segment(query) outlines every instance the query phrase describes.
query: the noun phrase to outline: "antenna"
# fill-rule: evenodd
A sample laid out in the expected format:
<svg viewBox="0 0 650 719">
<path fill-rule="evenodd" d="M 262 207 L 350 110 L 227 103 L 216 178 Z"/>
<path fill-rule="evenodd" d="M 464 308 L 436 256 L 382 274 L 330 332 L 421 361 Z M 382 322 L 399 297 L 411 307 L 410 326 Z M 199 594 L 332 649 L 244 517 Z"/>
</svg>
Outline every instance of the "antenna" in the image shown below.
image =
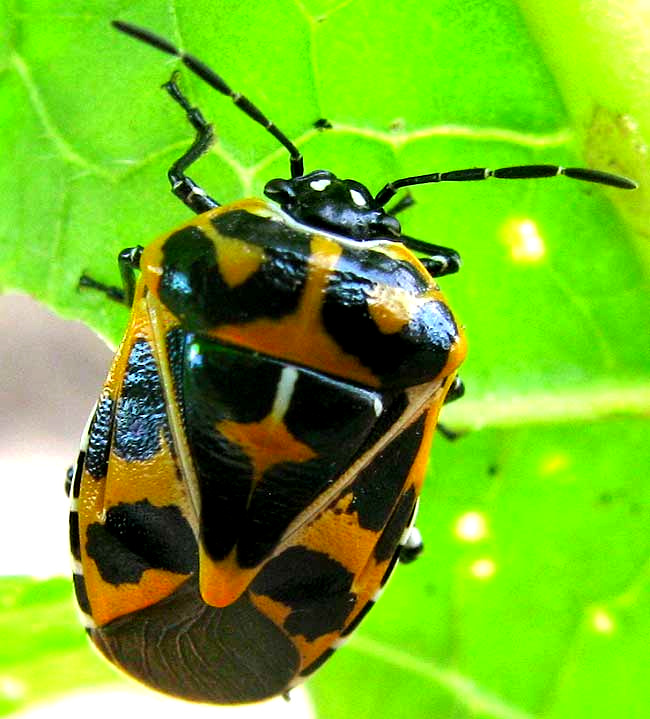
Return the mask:
<svg viewBox="0 0 650 719">
<path fill-rule="evenodd" d="M 177 57 L 194 73 L 219 92 L 231 98 L 236 106 L 257 123 L 261 125 L 285 147 L 290 154 L 290 165 L 292 178 L 304 175 L 304 168 L 302 155 L 295 145 L 246 97 L 232 90 L 228 84 L 216 73 L 201 61 L 192 55 L 181 51 L 170 42 L 141 27 L 121 21 L 113 21 L 112 25 L 118 30 L 166 53 Z"/>
<path fill-rule="evenodd" d="M 386 184 L 374 198 L 375 207 L 382 207 L 394 196 L 398 189 L 409 186 L 431 183 L 477 181 L 493 178 L 508 179 L 525 179 L 555 177 L 562 175 L 573 179 L 601 184 L 616 187 L 622 189 L 635 189 L 638 185 L 634 181 L 622 176 L 597 170 L 582 168 L 567 168 L 555 165 L 526 165 L 502 168 L 494 170 L 487 168 L 472 168 L 440 173 L 433 173 L 408 177 L 395 180 Z"/>
</svg>

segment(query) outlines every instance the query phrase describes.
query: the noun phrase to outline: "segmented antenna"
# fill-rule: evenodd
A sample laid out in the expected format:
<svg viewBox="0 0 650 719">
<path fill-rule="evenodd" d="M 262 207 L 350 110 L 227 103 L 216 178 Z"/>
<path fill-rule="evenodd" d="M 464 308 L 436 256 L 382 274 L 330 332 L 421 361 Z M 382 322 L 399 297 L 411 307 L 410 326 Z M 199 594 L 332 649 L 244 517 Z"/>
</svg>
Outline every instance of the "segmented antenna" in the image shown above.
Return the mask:
<svg viewBox="0 0 650 719">
<path fill-rule="evenodd" d="M 433 173 L 402 178 L 388 183 L 378 192 L 374 199 L 376 207 L 383 207 L 395 194 L 401 188 L 414 185 L 445 182 L 458 182 L 486 180 L 490 178 L 511 179 L 527 179 L 553 177 L 563 175 L 573 179 L 601 184 L 616 187 L 622 189 L 637 189 L 637 183 L 623 176 L 602 171 L 583 168 L 567 168 L 555 165 L 526 165 L 502 168 L 494 170 L 487 168 L 472 168 L 440 173 Z"/>
<path fill-rule="evenodd" d="M 291 178 L 304 175 L 303 157 L 301 153 L 279 128 L 266 117 L 256 105 L 243 95 L 232 90 L 228 84 L 216 73 L 200 60 L 192 55 L 180 50 L 167 40 L 145 29 L 126 22 L 116 20 L 112 22 L 113 27 L 122 32 L 164 52 L 177 57 L 194 73 L 210 86 L 222 94 L 231 98 L 235 105 L 253 120 L 261 125 L 287 149 L 290 155 Z"/>
</svg>

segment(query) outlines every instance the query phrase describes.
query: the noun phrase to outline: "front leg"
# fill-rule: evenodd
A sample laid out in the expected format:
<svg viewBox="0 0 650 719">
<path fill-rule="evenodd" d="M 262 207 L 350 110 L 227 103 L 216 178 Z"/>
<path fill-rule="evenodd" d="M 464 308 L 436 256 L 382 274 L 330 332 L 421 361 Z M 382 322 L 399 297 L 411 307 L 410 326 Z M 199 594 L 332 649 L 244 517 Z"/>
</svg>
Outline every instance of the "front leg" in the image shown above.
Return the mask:
<svg viewBox="0 0 650 719">
<path fill-rule="evenodd" d="M 458 272 L 461 266 L 461 259 L 459 254 L 454 250 L 450 248 L 430 243 L 405 235 L 401 235 L 399 240 L 407 247 L 413 251 L 425 255 L 420 260 L 432 277 L 440 277 Z"/>
<path fill-rule="evenodd" d="M 173 193 L 186 205 L 196 213 L 200 214 L 219 206 L 218 202 L 212 198 L 199 186 L 192 179 L 185 175 L 185 170 L 206 153 L 215 140 L 212 126 L 207 122 L 198 108 L 192 107 L 178 86 L 176 81 L 179 73 L 175 72 L 169 81 L 161 87 L 169 93 L 170 97 L 184 109 L 187 119 L 196 131 L 195 140 L 188 150 L 172 165 L 168 173 Z"/>
</svg>

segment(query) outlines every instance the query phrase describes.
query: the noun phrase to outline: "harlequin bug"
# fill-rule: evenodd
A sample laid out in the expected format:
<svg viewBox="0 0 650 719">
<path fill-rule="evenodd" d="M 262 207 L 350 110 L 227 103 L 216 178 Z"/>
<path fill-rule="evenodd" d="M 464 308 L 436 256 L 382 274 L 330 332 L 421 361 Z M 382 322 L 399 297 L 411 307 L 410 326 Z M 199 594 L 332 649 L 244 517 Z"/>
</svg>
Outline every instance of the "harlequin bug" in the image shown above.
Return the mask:
<svg viewBox="0 0 650 719">
<path fill-rule="evenodd" d="M 88 634 L 100 650 L 127 673 L 156 689 L 192 700 L 222 703 L 255 701 L 287 691 L 322 664 L 368 613 L 397 560 L 415 558 L 422 546 L 413 525 L 432 438 L 441 404 L 463 393 L 456 373 L 465 355 L 465 337 L 434 279 L 459 269 L 457 252 L 403 235 L 394 211 L 383 209 L 399 188 L 422 183 L 560 175 L 622 187 L 634 184 L 624 178 L 590 170 L 544 166 L 465 170 L 407 177 L 389 183 L 374 197 L 364 185 L 320 169 L 304 175 L 302 156 L 296 146 L 245 97 L 238 94 L 202 62 L 146 30 L 118 21 L 115 28 L 175 57 L 274 136 L 289 151 L 291 178 L 269 180 L 264 191 L 269 200 L 248 199 L 221 206 L 184 173 L 213 143 L 212 128 L 181 92 L 175 74 L 164 87 L 197 132 L 193 144 L 168 171 L 172 190 L 198 216 L 144 247 L 130 247 L 119 254 L 123 290 L 84 277 L 81 281 L 132 307 L 129 324 L 87 428 L 70 483 L 70 533 L 76 594 Z"/>
</svg>

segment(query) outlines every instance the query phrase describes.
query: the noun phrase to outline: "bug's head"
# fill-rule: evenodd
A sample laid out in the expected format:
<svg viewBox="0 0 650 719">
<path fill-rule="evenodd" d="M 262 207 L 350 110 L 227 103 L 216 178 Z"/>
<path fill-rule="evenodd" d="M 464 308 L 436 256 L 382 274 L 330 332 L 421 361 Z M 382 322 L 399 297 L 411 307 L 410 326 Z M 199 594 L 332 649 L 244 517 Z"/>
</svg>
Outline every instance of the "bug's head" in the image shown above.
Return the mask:
<svg viewBox="0 0 650 719">
<path fill-rule="evenodd" d="M 295 219 L 307 225 L 356 239 L 399 238 L 401 230 L 400 223 L 374 202 L 372 195 L 365 186 L 355 180 L 341 180 L 327 170 L 317 170 L 310 173 L 287 180 L 281 179 L 273 179 L 266 184 L 264 191 L 265 195 L 279 204 L 285 212 Z"/>
</svg>

